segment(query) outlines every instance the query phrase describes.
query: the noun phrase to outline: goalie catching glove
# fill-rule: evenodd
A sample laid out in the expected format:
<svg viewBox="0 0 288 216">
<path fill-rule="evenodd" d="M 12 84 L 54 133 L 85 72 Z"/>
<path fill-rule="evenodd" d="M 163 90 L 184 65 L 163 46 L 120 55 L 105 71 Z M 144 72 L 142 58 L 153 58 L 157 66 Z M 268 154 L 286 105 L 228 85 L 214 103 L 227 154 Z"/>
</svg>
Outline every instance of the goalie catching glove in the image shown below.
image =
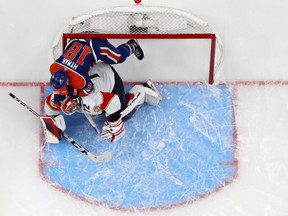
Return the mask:
<svg viewBox="0 0 288 216">
<path fill-rule="evenodd" d="M 103 129 L 101 136 L 102 139 L 107 141 L 114 142 L 118 140 L 124 136 L 125 132 L 125 125 L 121 118 L 118 119 L 118 120 L 114 122 L 110 122 L 106 120 L 104 124 Z"/>
</svg>

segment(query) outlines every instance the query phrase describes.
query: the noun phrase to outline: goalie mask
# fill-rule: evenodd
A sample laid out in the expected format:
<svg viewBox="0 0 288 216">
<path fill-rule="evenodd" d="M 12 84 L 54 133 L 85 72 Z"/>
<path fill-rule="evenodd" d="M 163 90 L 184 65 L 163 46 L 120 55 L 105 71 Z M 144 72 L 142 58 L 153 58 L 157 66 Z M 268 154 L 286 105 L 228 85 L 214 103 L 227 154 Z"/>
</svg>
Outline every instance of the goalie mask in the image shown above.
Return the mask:
<svg viewBox="0 0 288 216">
<path fill-rule="evenodd" d="M 75 113 L 79 108 L 80 110 L 81 104 L 81 98 L 74 99 L 70 97 L 68 97 L 64 100 L 63 101 L 61 105 L 61 110 L 67 115 L 71 115 Z"/>
<path fill-rule="evenodd" d="M 52 76 L 50 80 L 50 82 L 51 86 L 52 86 L 56 89 L 61 89 L 67 82 L 68 77 L 66 72 L 62 70 L 58 70 L 60 71 L 55 72 Z"/>
</svg>

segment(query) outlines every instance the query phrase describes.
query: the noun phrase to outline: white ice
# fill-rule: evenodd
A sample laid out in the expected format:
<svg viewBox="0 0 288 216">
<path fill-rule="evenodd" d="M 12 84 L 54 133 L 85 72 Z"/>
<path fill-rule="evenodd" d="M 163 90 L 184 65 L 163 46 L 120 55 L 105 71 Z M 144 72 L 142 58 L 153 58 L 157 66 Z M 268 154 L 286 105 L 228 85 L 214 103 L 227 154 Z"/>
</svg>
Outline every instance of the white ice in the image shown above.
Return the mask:
<svg viewBox="0 0 288 216">
<path fill-rule="evenodd" d="M 252 216 L 256 215 L 279 216 L 288 216 L 287 202 L 288 198 L 288 159 L 287 155 L 288 149 L 287 141 L 288 137 L 288 85 L 238 85 L 233 87 L 236 91 L 236 120 L 238 131 L 238 151 L 239 169 L 237 179 L 230 185 L 206 198 L 187 206 L 177 207 L 170 210 L 142 213 L 149 215 L 157 215 L 238 216 Z M 225 49 L 224 64 L 223 68 L 225 80 L 230 82 L 237 81 L 288 81 L 288 58 L 287 49 L 288 3 L 284 0 L 273 1 L 269 0 L 237 1 L 182 0 L 174 1 L 147 0 L 143 3 L 149 5 L 153 4 L 184 9 L 209 22 L 221 35 Z M 21 215 L 26 216 L 41 215 L 45 216 L 58 215 L 84 216 L 95 215 L 126 215 L 130 214 L 91 205 L 73 198 L 55 189 L 42 180 L 39 174 L 38 162 L 40 143 L 39 137 L 40 129 L 40 122 L 33 116 L 13 101 L 8 98 L 8 92 L 12 91 L 27 102 L 38 111 L 40 110 L 40 87 L 9 87 L 0 87 L 0 116 L 1 122 L 0 131 L 0 215 L 7 216 Z M 0 76 L 0 82 L 48 81 L 49 77 L 48 69 L 51 62 L 50 55 L 50 48 L 55 35 L 73 16 L 101 7 L 123 5 L 131 5 L 131 0 L 112 0 L 108 2 L 101 1 L 83 0 L 42 1 L 30 0 L 25 1 L 15 0 L 8 1 L 0 0 L 0 7 L 0 58 L 1 71 Z"/>
</svg>

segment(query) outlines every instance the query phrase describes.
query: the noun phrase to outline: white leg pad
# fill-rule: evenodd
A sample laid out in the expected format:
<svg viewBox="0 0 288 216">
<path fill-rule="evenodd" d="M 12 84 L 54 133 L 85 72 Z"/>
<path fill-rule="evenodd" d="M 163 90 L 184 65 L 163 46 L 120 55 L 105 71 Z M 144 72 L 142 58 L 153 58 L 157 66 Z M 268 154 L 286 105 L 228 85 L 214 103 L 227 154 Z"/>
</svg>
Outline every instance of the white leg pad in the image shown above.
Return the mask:
<svg viewBox="0 0 288 216">
<path fill-rule="evenodd" d="M 145 83 L 147 84 L 152 88 L 144 87 L 145 91 L 145 102 L 146 102 L 151 105 L 155 106 L 159 104 L 159 103 L 162 99 L 162 97 L 156 88 L 152 81 L 149 80 Z"/>
<path fill-rule="evenodd" d="M 128 114 L 134 110 L 136 108 L 140 106 L 145 102 L 146 102 L 151 105 L 155 105 L 154 106 L 158 104 L 162 98 L 160 94 L 157 90 L 153 83 L 150 81 L 147 82 L 147 84 L 152 88 L 145 87 L 142 85 L 136 85 L 128 92 L 135 95 L 134 96 L 128 103 L 126 109 L 122 111 L 122 117 L 126 116 Z"/>
<path fill-rule="evenodd" d="M 145 100 L 145 90 L 143 86 L 141 85 L 135 85 L 129 92 L 129 93 L 134 94 L 134 98 L 130 100 L 127 106 L 129 106 L 133 104 L 135 107 L 143 104 Z"/>
<path fill-rule="evenodd" d="M 134 94 L 134 96 L 128 103 L 126 109 L 122 111 L 122 117 L 126 116 L 127 115 L 131 112 L 136 108 L 140 106 L 144 103 L 145 99 L 145 90 L 143 86 L 141 85 L 137 85 L 133 87 L 132 88 L 129 92 L 129 93 Z"/>
<path fill-rule="evenodd" d="M 151 105 L 155 106 L 160 102 L 160 98 L 159 98 L 157 93 L 151 89 L 150 89 L 146 87 L 145 88 L 145 102 L 146 102 Z"/>
</svg>

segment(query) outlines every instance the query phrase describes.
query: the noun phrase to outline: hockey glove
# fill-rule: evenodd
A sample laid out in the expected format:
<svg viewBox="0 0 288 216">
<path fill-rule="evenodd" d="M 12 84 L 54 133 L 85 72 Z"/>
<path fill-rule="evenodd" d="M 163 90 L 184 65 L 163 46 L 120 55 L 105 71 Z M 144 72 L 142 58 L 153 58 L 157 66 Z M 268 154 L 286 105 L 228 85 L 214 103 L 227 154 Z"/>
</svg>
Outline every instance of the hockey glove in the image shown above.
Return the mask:
<svg viewBox="0 0 288 216">
<path fill-rule="evenodd" d="M 54 94 L 58 94 L 63 96 L 68 95 L 68 90 L 66 85 L 64 86 L 60 89 L 54 89 L 53 92 Z"/>
<path fill-rule="evenodd" d="M 114 122 L 110 122 L 106 120 L 104 124 L 103 129 L 101 136 L 102 139 L 107 141 L 114 142 L 118 140 L 124 136 L 125 132 L 125 126 L 124 121 L 123 123 L 120 117 L 118 120 Z"/>
</svg>

